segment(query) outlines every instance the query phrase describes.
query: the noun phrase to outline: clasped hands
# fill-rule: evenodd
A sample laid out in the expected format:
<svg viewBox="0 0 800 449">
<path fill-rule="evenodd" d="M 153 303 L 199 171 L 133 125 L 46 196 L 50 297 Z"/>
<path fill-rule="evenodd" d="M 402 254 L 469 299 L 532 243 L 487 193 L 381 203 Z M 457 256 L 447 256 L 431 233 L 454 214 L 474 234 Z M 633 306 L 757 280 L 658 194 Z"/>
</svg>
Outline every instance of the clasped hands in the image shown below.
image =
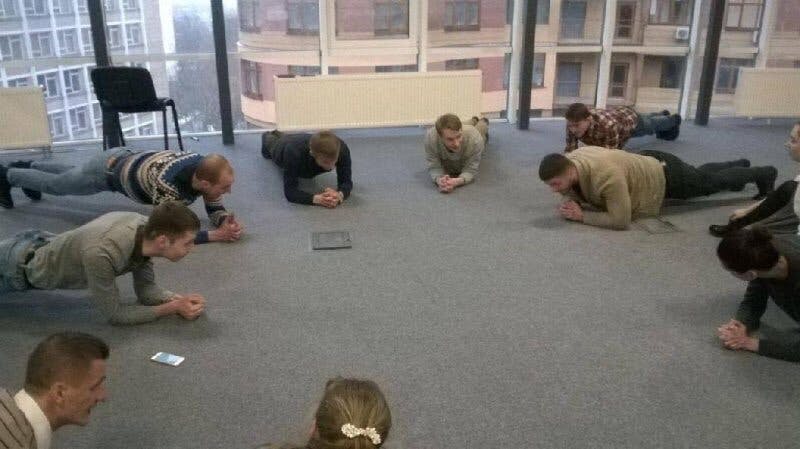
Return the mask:
<svg viewBox="0 0 800 449">
<path fill-rule="evenodd" d="M 558 210 L 560 215 L 564 218 L 568 220 L 580 222 L 584 221 L 583 220 L 583 214 L 581 206 L 576 202 L 572 200 L 568 200 L 561 204 Z"/>
<path fill-rule="evenodd" d="M 320 194 L 314 195 L 313 199 L 313 203 L 322 206 L 329 208 L 334 208 L 341 204 L 344 200 L 344 194 L 329 187 L 327 187 Z"/>
<path fill-rule="evenodd" d="M 173 305 L 175 313 L 188 320 L 194 320 L 202 314 L 205 308 L 205 298 L 199 294 L 194 293 L 184 295 L 176 294 L 169 298 L 167 302 Z"/>
<path fill-rule="evenodd" d="M 451 177 L 448 175 L 444 175 L 439 177 L 436 182 L 440 192 L 444 193 L 448 193 L 452 192 L 455 188 L 464 184 L 464 179 L 460 177 Z"/>
<path fill-rule="evenodd" d="M 218 241 L 230 242 L 239 240 L 244 229 L 243 225 L 237 220 L 233 214 L 230 214 L 225 216 L 218 228 L 212 231 L 213 235 L 209 240 Z"/>
<path fill-rule="evenodd" d="M 758 352 L 758 339 L 751 337 L 747 334 L 747 329 L 745 325 L 736 319 L 731 319 L 730 321 L 720 326 L 717 330 L 717 334 L 724 347 L 733 350 L 746 350 L 754 352 Z"/>
</svg>

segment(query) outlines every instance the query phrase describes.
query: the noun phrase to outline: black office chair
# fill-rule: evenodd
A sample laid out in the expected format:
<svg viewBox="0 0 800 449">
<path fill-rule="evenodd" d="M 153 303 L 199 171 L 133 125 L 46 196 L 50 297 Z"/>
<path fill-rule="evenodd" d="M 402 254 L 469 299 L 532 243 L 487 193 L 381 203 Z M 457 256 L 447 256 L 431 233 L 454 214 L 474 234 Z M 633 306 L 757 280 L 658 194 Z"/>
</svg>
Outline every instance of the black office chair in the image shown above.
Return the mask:
<svg viewBox="0 0 800 449">
<path fill-rule="evenodd" d="M 104 113 L 109 112 L 116 114 L 121 113 L 130 113 L 162 111 L 165 149 L 169 150 L 166 110 L 168 106 L 172 106 L 174 125 L 180 150 L 184 152 L 174 100 L 170 98 L 157 98 L 151 75 L 147 69 L 135 67 L 100 67 L 92 70 L 91 76 L 97 98 Z M 120 123 L 117 118 L 117 130 L 123 147 L 125 143 Z M 103 136 L 103 150 L 107 150 L 107 137 L 104 131 Z"/>
</svg>

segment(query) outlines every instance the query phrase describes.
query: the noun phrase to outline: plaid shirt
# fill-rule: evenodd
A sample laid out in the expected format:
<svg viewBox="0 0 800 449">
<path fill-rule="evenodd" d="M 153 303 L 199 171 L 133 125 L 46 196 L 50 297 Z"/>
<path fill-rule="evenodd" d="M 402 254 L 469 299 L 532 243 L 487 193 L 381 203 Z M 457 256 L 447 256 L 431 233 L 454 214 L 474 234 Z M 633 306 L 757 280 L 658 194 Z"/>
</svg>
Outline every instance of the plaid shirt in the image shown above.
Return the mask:
<svg viewBox="0 0 800 449">
<path fill-rule="evenodd" d="M 570 152 L 578 148 L 578 139 L 587 145 L 604 147 L 611 149 L 621 149 L 630 137 L 638 122 L 637 112 L 629 107 L 620 107 L 612 109 L 590 109 L 591 124 L 584 135 L 580 139 L 567 129 L 566 134 L 566 145 L 565 152 Z"/>
</svg>

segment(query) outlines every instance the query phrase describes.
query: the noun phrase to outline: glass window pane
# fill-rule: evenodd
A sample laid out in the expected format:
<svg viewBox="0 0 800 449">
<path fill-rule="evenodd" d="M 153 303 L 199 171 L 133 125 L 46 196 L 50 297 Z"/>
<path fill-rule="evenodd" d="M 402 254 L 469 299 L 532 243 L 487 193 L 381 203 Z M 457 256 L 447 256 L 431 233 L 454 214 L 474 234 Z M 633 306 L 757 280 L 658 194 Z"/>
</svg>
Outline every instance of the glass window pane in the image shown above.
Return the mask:
<svg viewBox="0 0 800 449">
<path fill-rule="evenodd" d="M 336 35 L 338 39 L 346 40 L 363 39 L 409 38 L 409 4 L 407 0 L 375 0 L 365 8 L 363 2 L 345 1 L 335 1 L 336 19 Z"/>
</svg>

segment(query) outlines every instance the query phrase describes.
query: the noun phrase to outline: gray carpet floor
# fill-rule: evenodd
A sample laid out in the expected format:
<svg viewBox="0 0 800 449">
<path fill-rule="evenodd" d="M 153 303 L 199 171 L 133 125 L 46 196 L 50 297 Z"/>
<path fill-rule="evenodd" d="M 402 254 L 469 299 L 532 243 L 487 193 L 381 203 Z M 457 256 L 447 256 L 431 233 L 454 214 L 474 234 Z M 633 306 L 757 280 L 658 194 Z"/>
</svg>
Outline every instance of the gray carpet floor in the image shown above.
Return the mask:
<svg viewBox="0 0 800 449">
<path fill-rule="evenodd" d="M 438 194 L 425 172 L 421 128 L 341 131 L 352 151 L 355 188 L 352 198 L 335 210 L 289 204 L 284 200 L 278 169 L 260 157 L 257 135 L 237 136 L 236 147 L 222 147 L 219 136 L 185 141 L 190 151 L 223 153 L 236 167 L 236 185 L 226 204 L 247 225 L 247 235 L 240 243 L 203 245 L 179 263 L 156 262 L 159 283 L 177 292 L 202 292 L 208 299 L 208 313 L 195 323 L 173 318 L 135 327 L 109 327 L 80 292 L 33 292 L 5 295 L 0 302 L 0 385 L 13 390 L 22 386 L 25 358 L 38 341 L 51 332 L 70 329 L 94 333 L 110 342 L 109 400 L 95 409 L 88 428 L 68 427 L 56 433 L 54 448 L 247 448 L 303 435 L 326 380 L 337 375 L 372 378 L 381 385 L 391 402 L 394 424 L 389 440 L 397 447 L 419 449 L 503 448 L 620 448 L 665 447 L 790 448 L 800 442 L 799 365 L 721 349 L 714 329 L 732 316 L 746 286 L 720 268 L 714 252 L 717 241 L 706 233 L 708 223 L 722 223 L 733 208 L 748 204 L 755 188 L 672 205 L 664 214 L 682 232 L 652 235 L 638 228 L 619 233 L 565 222 L 555 216 L 558 200 L 537 177 L 538 163 L 545 154 L 563 150 L 563 121 L 540 121 L 524 133 L 507 124 L 492 124 L 488 151 L 476 182 L 449 195 Z M 755 164 L 776 164 L 781 181 L 795 176 L 797 169 L 782 148 L 792 122 L 715 119 L 707 129 L 686 123 L 677 142 L 662 142 L 649 137 L 631 141 L 630 148 L 668 150 L 693 163 L 749 157 Z M 74 228 L 105 212 L 123 209 L 147 213 L 148 208 L 111 193 L 87 197 L 50 197 L 33 204 L 15 190 L 16 209 L 0 211 L 2 235 L 32 227 L 58 232 Z M 310 231 L 352 230 L 353 249 L 334 251 L 310 251 Z M 187 357 L 178 369 L 153 363 L 148 358 L 159 350 Z M 764 320 L 776 329 L 796 326 L 772 304 Z M 90 151 L 55 153 L 56 160 L 80 162 Z M 133 144 L 137 148 L 157 148 L 158 140 Z M 319 185 L 336 183 L 330 173 L 317 179 Z M 119 285 L 132 295 L 128 278 Z"/>
</svg>

